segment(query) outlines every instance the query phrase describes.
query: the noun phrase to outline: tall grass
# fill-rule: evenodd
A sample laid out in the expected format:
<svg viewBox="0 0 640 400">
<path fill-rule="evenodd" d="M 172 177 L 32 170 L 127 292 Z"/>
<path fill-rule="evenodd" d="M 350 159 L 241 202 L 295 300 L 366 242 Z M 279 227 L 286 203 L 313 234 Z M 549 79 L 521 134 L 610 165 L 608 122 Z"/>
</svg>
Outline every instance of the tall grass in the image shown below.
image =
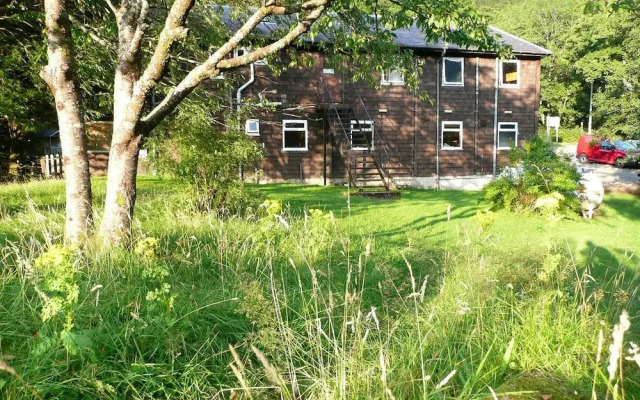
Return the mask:
<svg viewBox="0 0 640 400">
<path fill-rule="evenodd" d="M 58 209 L 41 210 L 33 204 L 19 211 L 0 213 L 0 222 L 10 234 L 0 243 L 0 361 L 0 394 L 3 399 L 29 398 L 33 391 L 44 398 L 124 398 L 147 399 L 165 398 L 402 399 L 489 399 L 511 393 L 512 398 L 537 395 L 535 385 L 509 385 L 523 376 L 528 384 L 533 379 L 557 399 L 614 396 L 623 386 L 628 400 L 640 395 L 638 368 L 630 361 L 618 360 L 625 373 L 608 376 L 612 323 L 634 300 L 635 277 L 614 277 L 604 292 L 595 288 L 589 274 L 560 246 L 531 246 L 516 254 L 505 254 L 486 229 L 491 221 L 470 218 L 459 224 L 458 239 L 452 248 L 437 251 L 409 246 L 397 249 L 398 259 L 392 260 L 373 235 L 354 235 L 330 213 L 309 210 L 298 216 L 287 209 L 270 212 L 259 210 L 244 216 L 192 215 L 170 199 L 154 199 L 140 207 L 132 251 L 91 246 L 74 254 L 74 279 L 80 293 L 73 307 L 73 343 L 69 346 L 59 340 L 65 322 L 62 316 L 43 321 L 42 273 L 35 267 L 37 259 L 60 240 L 62 217 Z M 2 365 L 12 368 L 15 374 L 6 373 Z M 630 345 L 623 338 L 623 354 Z"/>
</svg>

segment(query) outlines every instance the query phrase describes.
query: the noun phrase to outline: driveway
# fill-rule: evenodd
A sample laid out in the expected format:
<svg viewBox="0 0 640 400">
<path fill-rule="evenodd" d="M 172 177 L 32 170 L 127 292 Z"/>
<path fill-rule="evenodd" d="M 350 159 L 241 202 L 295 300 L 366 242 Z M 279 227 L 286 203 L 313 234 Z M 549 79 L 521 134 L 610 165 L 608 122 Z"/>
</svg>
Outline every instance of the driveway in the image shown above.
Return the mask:
<svg viewBox="0 0 640 400">
<path fill-rule="evenodd" d="M 578 163 L 575 157 L 576 149 L 576 145 L 565 145 L 557 148 L 557 153 L 560 154 L 570 156 L 573 163 L 579 168 L 585 168 L 592 169 L 603 182 L 605 189 L 609 192 L 620 192 L 640 194 L 640 169 L 636 168 L 617 168 L 612 165 L 592 163 L 582 164 Z"/>
</svg>

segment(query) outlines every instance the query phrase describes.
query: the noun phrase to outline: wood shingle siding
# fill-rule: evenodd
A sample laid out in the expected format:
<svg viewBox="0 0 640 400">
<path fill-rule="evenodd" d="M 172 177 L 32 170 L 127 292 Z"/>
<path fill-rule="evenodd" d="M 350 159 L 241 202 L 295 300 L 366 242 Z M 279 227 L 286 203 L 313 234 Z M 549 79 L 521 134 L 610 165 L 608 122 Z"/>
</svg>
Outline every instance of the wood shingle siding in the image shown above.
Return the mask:
<svg viewBox="0 0 640 400">
<path fill-rule="evenodd" d="M 518 139 L 519 147 L 536 133 L 540 98 L 540 56 L 519 56 L 519 87 L 498 87 L 498 100 L 496 105 L 496 86 L 499 70 L 494 56 L 483 54 L 446 54 L 455 57 L 464 57 L 464 86 L 437 86 L 438 74 L 442 73 L 441 54 L 433 52 L 416 52 L 424 60 L 419 89 L 428 93 L 430 100 L 422 100 L 404 85 L 389 85 L 373 88 L 358 81 L 355 86 L 390 155 L 389 174 L 393 177 L 409 176 L 414 177 L 435 178 L 439 167 L 440 177 L 483 176 L 493 174 L 495 118 L 497 110 L 497 122 L 516 122 L 519 128 Z M 298 181 L 318 183 L 345 181 L 346 168 L 325 120 L 324 112 L 327 100 L 324 84 L 335 102 L 354 105 L 359 101 L 348 79 L 338 74 L 323 74 L 325 59 L 321 53 L 310 52 L 315 61 L 314 66 L 289 69 L 278 76 L 271 74 L 267 66 L 256 65 L 256 80 L 243 94 L 244 98 L 258 99 L 260 94 L 270 101 L 282 102 L 282 106 L 275 113 L 256 115 L 260 120 L 260 136 L 255 138 L 265 147 L 266 156 L 260 167 L 265 181 Z M 282 147 L 282 119 L 303 119 L 308 121 L 308 151 L 285 152 Z M 444 121 L 458 121 L 463 123 L 463 141 L 461 150 L 438 150 L 439 129 Z M 498 166 L 508 163 L 509 150 L 497 150 L 496 155 Z M 436 102 L 438 89 L 440 93 L 439 116 Z M 359 119 L 365 119 L 361 113 Z"/>
</svg>

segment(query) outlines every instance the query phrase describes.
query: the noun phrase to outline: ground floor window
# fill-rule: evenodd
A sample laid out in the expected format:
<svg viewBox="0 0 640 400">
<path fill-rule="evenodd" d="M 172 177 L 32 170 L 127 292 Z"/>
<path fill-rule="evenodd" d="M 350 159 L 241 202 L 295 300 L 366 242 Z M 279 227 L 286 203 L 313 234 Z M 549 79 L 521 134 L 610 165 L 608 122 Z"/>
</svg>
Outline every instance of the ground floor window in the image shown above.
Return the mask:
<svg viewBox="0 0 640 400">
<path fill-rule="evenodd" d="M 245 131 L 247 135 L 252 136 L 259 136 L 259 120 L 257 119 L 248 119 L 247 121 L 246 119 Z"/>
<path fill-rule="evenodd" d="M 510 149 L 514 146 L 517 146 L 518 130 L 518 123 L 514 122 L 500 122 L 498 125 L 498 149 Z"/>
<path fill-rule="evenodd" d="M 304 151 L 308 150 L 308 127 L 307 120 L 283 120 L 283 149 L 287 151 Z"/>
<path fill-rule="evenodd" d="M 454 122 L 446 121 L 442 121 L 441 148 L 444 150 L 462 150 L 463 134 L 463 123 L 458 121 Z"/>
<path fill-rule="evenodd" d="M 352 149 L 356 150 L 361 149 L 359 150 L 368 149 L 369 147 L 373 148 L 374 121 L 368 120 L 351 120 L 350 138 L 351 142 Z"/>
</svg>

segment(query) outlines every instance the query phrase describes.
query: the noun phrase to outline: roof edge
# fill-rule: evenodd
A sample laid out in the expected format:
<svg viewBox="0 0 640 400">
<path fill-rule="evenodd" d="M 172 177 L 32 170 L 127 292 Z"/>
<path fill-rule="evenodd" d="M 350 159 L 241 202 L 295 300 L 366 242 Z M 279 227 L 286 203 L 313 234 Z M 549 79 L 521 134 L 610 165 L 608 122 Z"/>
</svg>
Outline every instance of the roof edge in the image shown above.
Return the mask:
<svg viewBox="0 0 640 400">
<path fill-rule="evenodd" d="M 498 33 L 502 35 L 510 36 L 511 37 L 524 42 L 539 49 L 541 55 L 553 55 L 553 52 L 538 45 L 507 32 L 494 26 L 489 26 L 489 28 L 494 30 Z M 530 54 L 535 54 L 533 53 L 527 53 Z"/>
</svg>

